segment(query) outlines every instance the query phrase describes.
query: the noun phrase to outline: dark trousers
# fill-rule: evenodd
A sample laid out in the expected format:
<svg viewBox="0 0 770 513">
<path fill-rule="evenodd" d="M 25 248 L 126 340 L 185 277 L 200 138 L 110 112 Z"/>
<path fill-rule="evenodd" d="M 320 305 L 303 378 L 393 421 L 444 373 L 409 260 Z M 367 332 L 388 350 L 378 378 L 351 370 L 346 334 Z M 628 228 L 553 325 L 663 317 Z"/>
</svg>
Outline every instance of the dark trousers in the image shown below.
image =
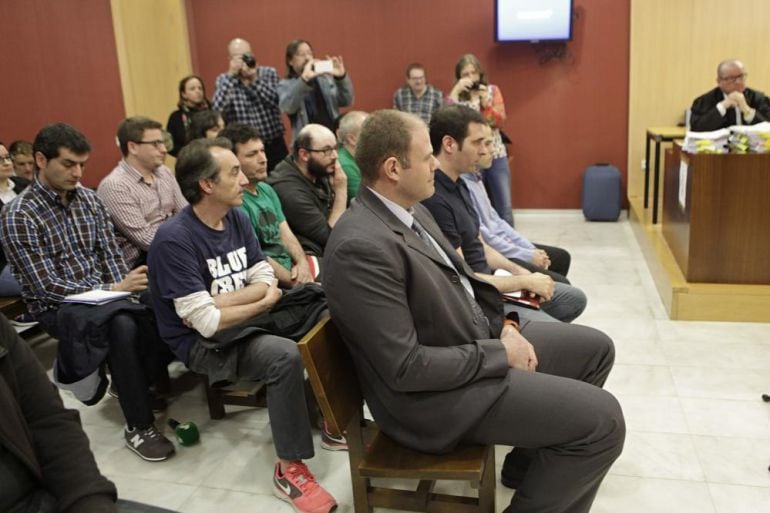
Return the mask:
<svg viewBox="0 0 770 513">
<path fill-rule="evenodd" d="M 558 247 L 550 246 L 536 243 L 532 243 L 539 249 L 542 249 L 547 253 L 551 263 L 549 270 L 566 277 L 570 268 L 571 260 L 571 256 L 568 251 Z"/>
<path fill-rule="evenodd" d="M 610 372 L 614 359 L 614 346 L 607 336 L 595 329 L 577 325 L 529 322 L 522 329 L 522 334 L 533 344 L 539 363 L 536 373 L 511 369 L 507 377 L 511 385 L 475 428 L 466 435 L 465 441 L 472 443 L 512 445 L 529 455 L 528 468 L 506 513 L 542 512 L 557 513 L 588 513 L 600 484 L 613 462 L 621 453 L 625 436 L 624 418 L 617 400 L 601 388 Z"/>
<path fill-rule="evenodd" d="M 272 171 L 278 163 L 282 161 L 288 154 L 288 150 L 282 135 L 269 141 L 264 141 L 268 172 Z"/>
<path fill-rule="evenodd" d="M 277 456 L 282 459 L 291 460 L 308 459 L 314 457 L 314 451 L 308 407 L 305 394 L 304 375 L 304 367 L 295 341 L 273 335 L 258 335 L 236 343 L 229 351 L 237 351 L 236 367 L 235 371 L 238 379 L 249 381 L 263 381 L 267 388 L 267 404 L 274 444 Z M 190 369 L 197 373 L 210 375 L 215 370 L 210 367 L 217 364 L 218 358 L 197 342 L 190 348 L 189 365 Z"/>
<path fill-rule="evenodd" d="M 156 336 L 148 336 L 139 329 L 137 322 L 129 313 L 118 313 L 109 321 L 107 362 L 111 375 L 111 379 L 118 393 L 120 405 L 129 428 L 137 427 L 144 428 L 155 422 L 148 396 L 149 383 L 157 376 L 161 363 L 159 359 L 160 347 Z M 36 317 L 40 325 L 52 337 L 57 338 L 56 310 L 49 310 Z"/>
</svg>

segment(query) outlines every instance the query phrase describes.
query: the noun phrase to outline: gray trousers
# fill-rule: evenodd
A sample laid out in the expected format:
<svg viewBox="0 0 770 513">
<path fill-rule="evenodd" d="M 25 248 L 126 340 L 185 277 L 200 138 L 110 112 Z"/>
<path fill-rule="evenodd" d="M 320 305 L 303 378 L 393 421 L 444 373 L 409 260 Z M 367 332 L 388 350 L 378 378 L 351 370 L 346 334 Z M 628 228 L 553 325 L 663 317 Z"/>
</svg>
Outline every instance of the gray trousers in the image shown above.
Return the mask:
<svg viewBox="0 0 770 513">
<path fill-rule="evenodd" d="M 304 384 L 304 368 L 296 343 L 292 340 L 272 335 L 258 335 L 239 342 L 230 348 L 223 351 L 213 351 L 202 347 L 199 343 L 195 343 L 190 350 L 189 368 L 200 374 L 215 375 L 222 371 L 223 359 L 219 353 L 228 352 L 223 364 L 233 366 L 233 371 L 238 380 L 264 382 L 267 389 L 267 403 L 276 455 L 281 459 L 290 460 L 308 459 L 314 457 L 314 449 Z"/>
<path fill-rule="evenodd" d="M 568 323 L 574 320 L 585 310 L 587 303 L 587 298 L 581 289 L 560 282 L 556 282 L 551 300 L 541 303 L 541 309 L 537 310 L 508 303 L 503 304 L 505 311 L 516 311 L 522 321 L 558 322 L 559 321 Z"/>
<path fill-rule="evenodd" d="M 536 373 L 511 369 L 507 377 L 511 385 L 475 428 L 465 436 L 465 441 L 472 443 L 510 445 L 525 449 L 531 456 L 528 469 L 506 513 L 584 513 L 589 511 L 600 484 L 613 462 L 621 453 L 625 436 L 624 418 L 617 400 L 601 388 L 610 372 L 614 359 L 614 347 L 612 341 L 600 331 L 584 326 L 564 324 L 529 322 L 522 327 L 522 334 L 534 347 L 539 363 Z"/>
</svg>

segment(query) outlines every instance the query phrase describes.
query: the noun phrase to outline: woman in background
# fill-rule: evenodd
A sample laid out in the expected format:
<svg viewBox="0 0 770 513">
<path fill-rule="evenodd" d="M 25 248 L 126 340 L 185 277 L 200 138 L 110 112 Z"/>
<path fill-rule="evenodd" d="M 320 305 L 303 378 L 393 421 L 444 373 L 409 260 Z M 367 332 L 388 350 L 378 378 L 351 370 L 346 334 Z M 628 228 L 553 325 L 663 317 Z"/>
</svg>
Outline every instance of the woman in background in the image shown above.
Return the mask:
<svg viewBox="0 0 770 513">
<path fill-rule="evenodd" d="M 173 141 L 173 148 L 168 152 L 172 155 L 176 157 L 178 153 L 187 142 L 187 135 L 193 114 L 200 111 L 211 109 L 210 102 L 206 96 L 205 87 L 201 78 L 196 75 L 188 75 L 181 80 L 179 84 L 179 96 L 178 109 L 170 114 L 167 124 L 167 131 L 172 135 Z"/>
<path fill-rule="evenodd" d="M 465 54 L 460 58 L 455 67 L 455 84 L 448 96 L 447 103 L 457 103 L 465 105 L 480 111 L 491 127 L 493 132 L 492 163 L 489 168 L 482 170 L 482 175 L 493 206 L 500 216 L 513 227 L 511 191 L 511 181 L 506 147 L 503 142 L 500 128 L 506 119 L 504 102 L 500 89 L 496 86 L 488 83 L 483 69 L 477 57 L 472 54 Z"/>
<path fill-rule="evenodd" d="M 224 120 L 218 111 L 208 110 L 198 112 L 193 115 L 188 130 L 188 142 L 200 138 L 207 138 L 211 139 L 216 137 L 225 126 Z"/>
<path fill-rule="evenodd" d="M 11 155 L 2 142 L 0 142 L 0 208 L 11 201 L 28 186 L 30 182 L 24 178 L 20 177 L 14 175 L 14 167 Z M 6 265 L 6 259 L 0 246 L 0 296 L 4 297 L 21 295 L 21 289 L 17 281 L 12 275 L 10 271 L 10 267 Z"/>
</svg>

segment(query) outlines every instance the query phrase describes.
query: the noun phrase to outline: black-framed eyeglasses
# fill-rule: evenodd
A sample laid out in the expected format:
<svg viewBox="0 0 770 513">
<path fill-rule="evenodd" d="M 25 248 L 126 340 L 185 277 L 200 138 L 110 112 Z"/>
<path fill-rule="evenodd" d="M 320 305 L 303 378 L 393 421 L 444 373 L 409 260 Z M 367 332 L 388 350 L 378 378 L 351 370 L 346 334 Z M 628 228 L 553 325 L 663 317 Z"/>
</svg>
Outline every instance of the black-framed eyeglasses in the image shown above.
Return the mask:
<svg viewBox="0 0 770 513">
<path fill-rule="evenodd" d="M 8 155 L 0 156 L 0 162 L 6 162 L 11 163 L 13 162 L 13 158 L 10 154 Z"/>
<path fill-rule="evenodd" d="M 327 157 L 333 155 L 331 154 L 337 150 L 337 148 L 335 147 L 326 147 L 324 148 L 318 149 L 308 148 L 304 148 L 306 151 L 320 153 L 324 156 Z"/>
<path fill-rule="evenodd" d="M 133 141 L 137 144 L 148 144 L 153 146 L 157 149 L 161 149 L 160 148 L 162 145 L 165 149 L 165 141 L 161 140 L 155 140 L 153 141 Z"/>
</svg>

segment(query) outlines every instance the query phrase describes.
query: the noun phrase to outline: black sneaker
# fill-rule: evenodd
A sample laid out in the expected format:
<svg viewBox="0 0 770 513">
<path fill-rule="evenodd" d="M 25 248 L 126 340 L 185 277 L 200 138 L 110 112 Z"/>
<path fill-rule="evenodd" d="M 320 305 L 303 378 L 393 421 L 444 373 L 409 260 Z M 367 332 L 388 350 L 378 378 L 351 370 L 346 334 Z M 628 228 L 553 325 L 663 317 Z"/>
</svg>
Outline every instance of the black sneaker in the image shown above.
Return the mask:
<svg viewBox="0 0 770 513">
<path fill-rule="evenodd" d="M 124 434 L 127 447 L 133 451 L 144 460 L 149 461 L 163 461 L 170 457 L 175 451 L 174 445 L 158 431 L 154 425 L 151 425 L 146 429 L 135 428 L 131 430 L 125 429 Z"/>
<path fill-rule="evenodd" d="M 525 477 L 533 456 L 533 451 L 515 448 L 506 455 L 501 472 L 501 484 L 508 488 L 517 489 Z"/>
<path fill-rule="evenodd" d="M 320 444 L 322 448 L 331 451 L 348 451 L 348 445 L 345 437 L 341 435 L 333 435 L 329 430 L 325 420 L 321 432 L 321 440 Z"/>
</svg>

